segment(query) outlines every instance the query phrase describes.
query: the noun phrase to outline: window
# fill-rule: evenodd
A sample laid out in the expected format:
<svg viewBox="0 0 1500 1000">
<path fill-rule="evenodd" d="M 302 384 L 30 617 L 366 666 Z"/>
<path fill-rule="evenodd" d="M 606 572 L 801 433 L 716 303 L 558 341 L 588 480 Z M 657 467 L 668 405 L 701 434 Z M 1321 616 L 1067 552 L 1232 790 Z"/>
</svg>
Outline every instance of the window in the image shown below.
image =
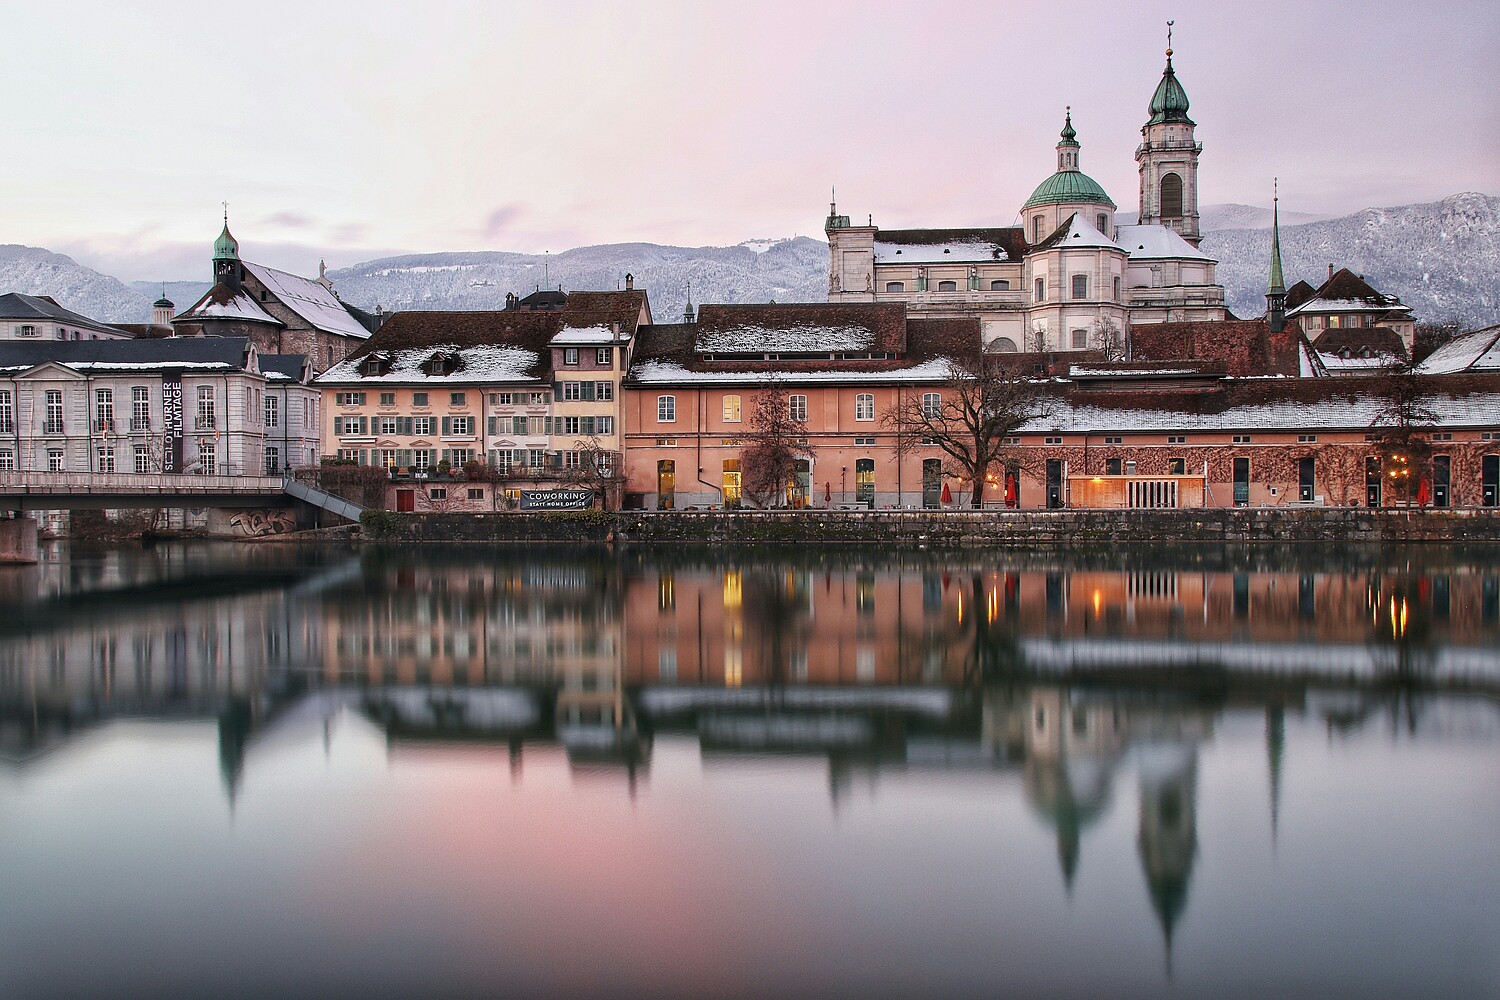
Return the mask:
<svg viewBox="0 0 1500 1000">
<path fill-rule="evenodd" d="M 657 399 L 658 409 L 657 420 L 661 423 L 670 423 L 676 421 L 676 414 L 675 395 L 661 395 Z"/>
<path fill-rule="evenodd" d="M 540 468 L 546 464 L 546 452 L 542 449 L 530 449 L 528 452 L 528 465 L 534 468 Z"/>
<path fill-rule="evenodd" d="M 1010 281 L 1007 279 L 992 279 L 989 286 L 991 291 L 1006 291 L 1010 290 Z"/>
<path fill-rule="evenodd" d="M 470 436 L 474 434 L 474 418 L 469 416 L 460 416 L 450 418 L 444 422 L 449 424 L 449 428 L 446 433 L 456 436 Z"/>
<path fill-rule="evenodd" d="M 142 474 L 151 472 L 150 454 L 147 446 L 138 444 L 134 446 L 133 464 L 134 472 Z"/>
<path fill-rule="evenodd" d="M 581 401 L 583 398 L 581 387 L 582 383 L 574 381 L 567 381 L 559 383 L 560 401 L 565 402 Z"/>
<path fill-rule="evenodd" d="M 336 403 L 339 405 L 364 405 L 366 396 L 364 392 L 340 392 L 335 394 Z"/>
<path fill-rule="evenodd" d="M 63 433 L 64 429 L 63 418 L 62 390 L 45 390 L 45 410 L 44 433 Z"/>
<path fill-rule="evenodd" d="M 876 437 L 856 437 L 852 440 L 855 447 L 874 447 L 876 444 Z"/>
<path fill-rule="evenodd" d="M 111 388 L 96 388 L 95 431 L 107 431 L 113 429 L 113 393 Z"/>
<path fill-rule="evenodd" d="M 1121 300 L 1121 277 L 1117 275 L 1113 277 L 1113 300 L 1117 302 Z"/>
<path fill-rule="evenodd" d="M 489 397 L 491 405 L 504 406 L 512 405 L 513 398 L 511 393 L 490 393 Z"/>
<path fill-rule="evenodd" d="M 1234 435 L 1231 441 L 1235 444 L 1248 444 L 1252 442 L 1252 437 L 1249 435 Z"/>
<path fill-rule="evenodd" d="M 4 388 L 0 393 L 0 433 L 14 433 L 14 409 L 12 391 Z"/>
<path fill-rule="evenodd" d="M 310 398 L 303 401 L 303 425 L 305 429 L 311 429 L 317 426 L 318 403 L 316 398 Z"/>
<path fill-rule="evenodd" d="M 199 467 L 198 471 L 200 475 L 213 475 L 217 474 L 216 453 L 216 444 L 211 441 L 204 441 L 199 444 Z"/>
<path fill-rule="evenodd" d="M 467 490 L 467 499 L 471 500 L 484 500 L 484 489 L 481 487 L 469 487 Z"/>
<path fill-rule="evenodd" d="M 1071 332 L 1072 348 L 1077 349 L 1086 349 L 1088 336 L 1086 329 L 1074 329 Z"/>
<path fill-rule="evenodd" d="M 596 365 L 603 367 L 608 367 L 612 365 L 612 348 L 608 347 L 602 347 L 597 349 L 596 354 Z"/>
<path fill-rule="evenodd" d="M 212 429 L 216 426 L 215 401 L 212 386 L 198 386 L 197 395 L 197 410 L 195 428 L 199 430 Z"/>
<path fill-rule="evenodd" d="M 412 433 L 417 436 L 430 436 L 433 432 L 433 417 L 429 416 L 419 416 L 413 418 Z"/>
<path fill-rule="evenodd" d="M 614 383 L 610 381 L 600 381 L 595 383 L 595 399 L 599 401 L 612 401 Z"/>
<path fill-rule="evenodd" d="M 793 394 L 788 397 L 788 414 L 791 421 L 799 423 L 805 423 L 807 419 L 807 396 L 800 394 Z"/>
<path fill-rule="evenodd" d="M 377 433 L 388 436 L 399 434 L 401 425 L 400 418 L 392 416 L 387 416 L 378 418 L 379 429 Z"/>
<path fill-rule="evenodd" d="M 1169 435 L 1167 438 L 1167 444 L 1185 444 L 1186 440 L 1185 435 Z"/>
<path fill-rule="evenodd" d="M 419 471 L 425 471 L 431 464 L 431 451 L 427 449 L 415 449 L 412 454 L 411 469 Z M 509 453 L 502 453 L 508 456 Z"/>
<path fill-rule="evenodd" d="M 858 393 L 855 398 L 855 421 L 873 421 L 875 417 L 875 410 L 874 395 L 870 393 Z"/>
<path fill-rule="evenodd" d="M 581 464 L 581 459 L 580 452 L 576 451 L 566 451 L 561 453 L 562 466 L 567 469 L 578 469 Z"/>
<path fill-rule="evenodd" d="M 271 395 L 266 395 L 264 399 L 264 423 L 267 428 L 273 428 L 278 426 L 279 422 L 279 417 L 278 398 Z"/>
<path fill-rule="evenodd" d="M 1049 445 L 1063 445 L 1063 437 L 1044 437 L 1044 444 Z"/>
<path fill-rule="evenodd" d="M 1181 177 L 1174 173 L 1167 173 L 1162 177 L 1160 187 L 1160 213 L 1163 218 L 1180 218 L 1183 214 L 1183 183 Z"/>
<path fill-rule="evenodd" d="M 1298 436 L 1298 443 L 1315 443 L 1317 440 L 1317 434 L 1303 434 Z"/>
<path fill-rule="evenodd" d="M 1186 475 L 1186 465 L 1185 458 L 1179 457 L 1170 457 L 1168 461 L 1168 475 Z"/>
<path fill-rule="evenodd" d="M 35 337 L 38 335 L 36 325 L 20 325 L 17 332 L 19 337 Z"/>
<path fill-rule="evenodd" d="M 429 394 L 426 392 L 414 392 L 412 395 L 412 404 L 416 407 L 425 407 L 429 405 Z"/>
<path fill-rule="evenodd" d="M 435 500 L 447 500 L 447 491 L 446 487 L 433 486 L 429 488 L 428 494 L 430 499 Z"/>
<path fill-rule="evenodd" d="M 473 459 L 473 451 L 469 449 L 454 448 L 451 452 L 450 464 L 455 469 L 460 468 L 465 464 Z"/>
<path fill-rule="evenodd" d="M 1034 300 L 1037 302 L 1043 302 L 1046 300 L 1045 289 L 1045 279 L 1041 277 L 1037 277 L 1034 283 Z"/>
<path fill-rule="evenodd" d="M 53 472 L 62 472 L 65 468 L 65 452 L 61 449 L 48 449 L 47 454 L 47 459 L 48 471 Z"/>
<path fill-rule="evenodd" d="M 742 418 L 742 397 L 736 393 L 723 396 L 722 405 L 723 420 L 727 422 L 740 422 Z"/>
<path fill-rule="evenodd" d="M 904 282 L 900 281 L 887 281 L 885 288 L 886 293 L 900 293 L 904 292 Z"/>
<path fill-rule="evenodd" d="M 396 401 L 396 394 L 393 392 L 381 392 L 379 395 L 379 405 L 385 407 L 394 406 Z"/>
<path fill-rule="evenodd" d="M 1096 216 L 1096 228 L 1102 233 L 1107 233 L 1108 225 L 1108 217 L 1106 213 L 1098 213 Z"/>
<path fill-rule="evenodd" d="M 280 459 L 278 446 L 267 446 L 264 455 L 264 471 L 267 476 L 276 475 L 279 471 Z"/>
<path fill-rule="evenodd" d="M 1121 436 L 1104 436 L 1104 443 L 1107 445 L 1118 445 L 1122 443 L 1123 439 Z"/>
<path fill-rule="evenodd" d="M 1033 217 L 1033 235 L 1032 240 L 1033 244 L 1041 243 L 1043 235 L 1043 215 L 1038 215 Z"/>
<path fill-rule="evenodd" d="M 564 364 L 575 366 L 579 364 L 579 350 L 576 348 L 565 348 L 563 353 L 564 355 Z"/>
<path fill-rule="evenodd" d="M 115 455 L 113 446 L 105 445 L 97 448 L 96 453 L 97 462 L 95 471 L 101 473 L 115 473 Z"/>
<path fill-rule="evenodd" d="M 938 283 L 937 291 L 942 292 L 949 292 L 957 290 L 957 285 L 955 280 L 940 280 Z"/>
<path fill-rule="evenodd" d="M 456 407 L 466 406 L 466 393 L 462 392 L 452 392 L 450 395 L 450 405 Z"/>
<path fill-rule="evenodd" d="M 1122 458 L 1114 457 L 1105 459 L 1105 475 L 1116 476 L 1122 474 Z"/>
<path fill-rule="evenodd" d="M 927 419 L 936 419 L 941 414 L 941 397 L 939 393 L 933 392 L 923 393 L 922 400 L 922 416 Z"/>
<path fill-rule="evenodd" d="M 1072 299 L 1088 299 L 1088 276 L 1084 274 L 1076 274 L 1071 277 L 1071 283 Z"/>
</svg>

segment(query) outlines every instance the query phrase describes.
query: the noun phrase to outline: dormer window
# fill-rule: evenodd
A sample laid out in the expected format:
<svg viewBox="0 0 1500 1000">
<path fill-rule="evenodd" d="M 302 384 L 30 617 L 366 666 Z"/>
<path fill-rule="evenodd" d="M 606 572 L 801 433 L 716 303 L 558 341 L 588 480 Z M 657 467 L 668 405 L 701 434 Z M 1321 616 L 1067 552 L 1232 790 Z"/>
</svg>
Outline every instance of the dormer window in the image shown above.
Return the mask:
<svg viewBox="0 0 1500 1000">
<path fill-rule="evenodd" d="M 459 355 L 446 352 L 439 352 L 432 355 L 422 366 L 424 372 L 430 376 L 443 376 L 451 374 L 459 367 Z"/>
<path fill-rule="evenodd" d="M 367 377 L 387 374 L 390 369 L 390 356 L 382 352 L 375 352 L 362 359 L 358 369 L 360 374 Z"/>
</svg>

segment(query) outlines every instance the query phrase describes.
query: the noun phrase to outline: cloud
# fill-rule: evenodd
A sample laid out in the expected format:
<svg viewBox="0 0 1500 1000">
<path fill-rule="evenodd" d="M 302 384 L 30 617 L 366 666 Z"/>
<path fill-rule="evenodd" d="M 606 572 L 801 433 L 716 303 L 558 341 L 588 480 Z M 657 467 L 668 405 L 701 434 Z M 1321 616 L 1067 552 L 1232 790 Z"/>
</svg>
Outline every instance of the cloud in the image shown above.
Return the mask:
<svg viewBox="0 0 1500 1000">
<path fill-rule="evenodd" d="M 268 216 L 260 220 L 259 226 L 288 228 L 293 229 L 309 229 L 317 223 L 310 215 L 289 211 L 281 211 Z"/>
<path fill-rule="evenodd" d="M 517 203 L 512 203 L 495 208 L 486 219 L 480 231 L 480 235 L 487 239 L 494 239 L 506 232 L 525 212 L 525 207 Z"/>
</svg>

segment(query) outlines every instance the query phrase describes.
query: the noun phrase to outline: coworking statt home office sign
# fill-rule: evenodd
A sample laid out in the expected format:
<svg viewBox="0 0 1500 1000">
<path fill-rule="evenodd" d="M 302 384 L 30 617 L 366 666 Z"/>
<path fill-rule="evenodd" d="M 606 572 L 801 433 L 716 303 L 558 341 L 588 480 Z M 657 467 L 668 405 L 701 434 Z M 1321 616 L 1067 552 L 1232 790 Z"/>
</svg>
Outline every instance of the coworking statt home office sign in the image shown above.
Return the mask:
<svg viewBox="0 0 1500 1000">
<path fill-rule="evenodd" d="M 578 510 L 587 509 L 592 506 L 594 491 L 585 489 L 558 489 L 542 491 L 523 490 L 521 494 L 521 508 L 525 510 Z"/>
<path fill-rule="evenodd" d="M 162 381 L 163 444 L 161 464 L 161 471 L 165 473 L 181 473 L 183 469 L 183 421 L 182 370 L 168 370 L 163 372 Z"/>
</svg>

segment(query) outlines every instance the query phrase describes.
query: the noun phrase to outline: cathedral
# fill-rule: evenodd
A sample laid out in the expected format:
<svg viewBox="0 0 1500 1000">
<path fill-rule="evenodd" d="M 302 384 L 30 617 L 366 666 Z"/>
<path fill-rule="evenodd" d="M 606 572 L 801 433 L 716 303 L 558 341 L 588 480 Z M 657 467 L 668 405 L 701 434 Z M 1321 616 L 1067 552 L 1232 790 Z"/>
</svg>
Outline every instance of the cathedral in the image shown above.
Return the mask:
<svg viewBox="0 0 1500 1000">
<path fill-rule="evenodd" d="M 1081 147 L 1068 110 L 1057 146 L 1056 171 L 1037 186 L 1018 212 L 1020 225 L 992 228 L 883 230 L 873 224 L 855 225 L 831 203 L 825 227 L 830 249 L 829 302 L 903 302 L 913 319 L 978 317 L 986 350 L 999 353 L 1098 350 L 1121 355 L 1132 325 L 1225 319 L 1224 288 L 1215 280 L 1216 261 L 1199 249 L 1198 162 L 1202 147 L 1196 140 L 1186 92 L 1176 76 L 1169 46 L 1162 76 L 1152 96 L 1136 153 L 1140 181 L 1137 225 L 1116 224 L 1116 202 L 1080 166 Z"/>
</svg>

